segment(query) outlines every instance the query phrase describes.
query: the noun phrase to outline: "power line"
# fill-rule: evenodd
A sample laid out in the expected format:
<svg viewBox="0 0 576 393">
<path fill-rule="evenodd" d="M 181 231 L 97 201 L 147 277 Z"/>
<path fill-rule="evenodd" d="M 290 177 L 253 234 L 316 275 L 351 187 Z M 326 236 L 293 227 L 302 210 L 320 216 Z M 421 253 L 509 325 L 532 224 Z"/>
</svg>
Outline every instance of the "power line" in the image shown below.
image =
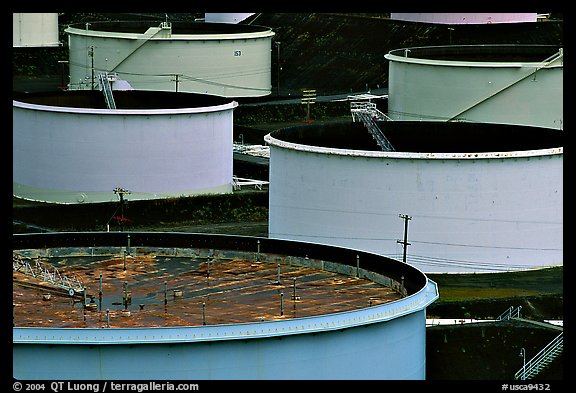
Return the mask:
<svg viewBox="0 0 576 393">
<path fill-rule="evenodd" d="M 526 224 L 562 225 L 563 225 L 563 221 L 543 221 L 529 220 L 507 219 L 494 218 L 472 217 L 460 217 L 454 216 L 434 215 L 421 214 L 413 217 L 446 220 L 453 220 L 479 222 L 498 222 L 503 223 Z M 360 215 L 379 216 L 388 216 L 392 217 L 398 214 L 390 212 L 391 213 L 376 211 L 363 211 L 339 209 L 333 209 L 314 207 L 279 205 L 274 205 L 274 207 L 288 209 L 295 209 L 309 211 L 314 211 L 332 213 L 340 213 Z"/>
<path fill-rule="evenodd" d="M 509 250 L 543 251 L 562 251 L 564 248 L 549 248 L 527 247 L 503 246 L 498 246 L 484 245 L 465 243 L 457 243 L 437 242 L 417 240 L 411 239 L 410 245 L 419 244 L 429 244 L 433 245 L 446 246 L 470 248 L 500 249 Z M 280 236 L 288 238 L 313 238 L 322 239 L 345 240 L 355 240 L 378 241 L 395 241 L 398 243 L 402 243 L 395 238 L 373 237 L 341 236 L 310 234 L 305 234 L 301 232 L 297 233 L 283 233 L 275 232 L 269 234 L 275 236 Z"/>
</svg>

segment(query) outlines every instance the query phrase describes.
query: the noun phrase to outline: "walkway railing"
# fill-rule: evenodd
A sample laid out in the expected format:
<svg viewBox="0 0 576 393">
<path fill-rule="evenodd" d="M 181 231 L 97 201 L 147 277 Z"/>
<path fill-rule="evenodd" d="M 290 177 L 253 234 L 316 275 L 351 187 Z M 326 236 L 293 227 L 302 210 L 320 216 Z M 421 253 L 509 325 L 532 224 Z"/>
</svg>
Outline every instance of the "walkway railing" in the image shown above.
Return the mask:
<svg viewBox="0 0 576 393">
<path fill-rule="evenodd" d="M 43 264 L 38 260 L 32 260 L 17 254 L 13 254 L 13 271 L 22 273 L 37 280 L 40 284 L 45 283 L 66 290 L 71 297 L 77 294 L 82 294 L 85 290 L 83 283 L 78 279 L 61 274 L 59 270 L 56 267 Z"/>
<path fill-rule="evenodd" d="M 497 318 L 498 321 L 504 320 L 508 320 L 512 318 L 520 318 L 521 316 L 521 312 L 522 306 L 518 306 L 516 309 L 512 306 L 508 309 Z"/>
<path fill-rule="evenodd" d="M 514 378 L 522 380 L 531 379 L 542 371 L 555 359 L 563 352 L 563 332 L 562 332 L 557 336 L 530 360 L 524 364 L 522 368 L 516 372 Z"/>
<path fill-rule="evenodd" d="M 352 101 L 350 105 L 353 121 L 357 118 L 361 120 L 383 151 L 396 151 L 392 145 L 388 140 L 381 129 L 377 126 L 376 120 L 382 120 L 391 121 L 391 119 L 376 108 L 376 104 L 369 102 L 356 102 Z"/>
<path fill-rule="evenodd" d="M 108 109 L 116 109 L 116 106 L 112 91 L 111 84 L 110 86 L 110 81 L 108 78 L 108 74 L 106 73 L 100 73 L 98 76 L 100 85 L 102 89 L 106 103 Z"/>
</svg>

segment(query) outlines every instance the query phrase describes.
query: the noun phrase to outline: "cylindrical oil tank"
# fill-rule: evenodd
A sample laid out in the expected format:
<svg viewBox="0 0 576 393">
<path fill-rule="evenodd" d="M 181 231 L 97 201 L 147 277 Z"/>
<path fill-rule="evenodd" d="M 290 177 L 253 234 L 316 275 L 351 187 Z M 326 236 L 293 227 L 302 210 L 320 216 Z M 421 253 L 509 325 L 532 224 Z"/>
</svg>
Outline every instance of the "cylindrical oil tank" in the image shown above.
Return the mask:
<svg viewBox="0 0 576 393">
<path fill-rule="evenodd" d="M 269 237 L 317 242 L 366 250 L 403 260 L 406 249 L 407 262 L 426 272 L 484 272 L 509 271 L 563 265 L 563 131 L 532 127 L 482 123 L 389 121 L 378 123 L 395 151 L 381 151 L 361 123 L 345 122 L 338 124 L 301 126 L 274 131 L 264 138 L 270 144 Z"/>
<path fill-rule="evenodd" d="M 390 51 L 385 57 L 389 62 L 389 85 L 388 116 L 394 120 L 465 121 L 516 124 L 559 129 L 563 128 L 563 48 L 545 45 L 472 45 L 468 46 L 450 46 L 407 48 Z"/>
<path fill-rule="evenodd" d="M 59 39 L 58 22 L 58 13 L 13 13 L 13 47 L 56 47 L 60 45 Z"/>
<path fill-rule="evenodd" d="M 533 22 L 537 22 L 537 13 L 391 13 L 390 18 L 396 20 L 400 20 L 414 22 L 432 23 L 443 24 L 480 24 L 503 23 L 512 23 Z"/>
<path fill-rule="evenodd" d="M 164 198 L 212 193 L 232 193 L 233 154 L 232 150 L 233 110 L 238 104 L 230 99 L 195 94 L 146 91 L 113 91 L 117 109 L 107 109 L 102 92 L 96 90 L 19 94 L 15 93 L 13 103 L 13 195 L 24 199 L 58 203 L 103 202 L 117 200 L 113 190 L 118 187 L 129 190 L 131 200 Z"/>
<path fill-rule="evenodd" d="M 178 254 L 187 256 L 182 263 L 190 263 L 192 258 L 213 258 L 217 255 L 233 259 L 249 259 L 256 265 L 267 262 L 273 264 L 314 266 L 321 271 L 343 270 L 356 277 L 369 278 L 373 283 L 382 280 L 405 287 L 404 295 L 390 302 L 366 305 L 347 311 L 335 311 L 325 304 L 326 312 L 306 317 L 294 317 L 289 313 L 243 323 L 214 323 L 153 327 L 119 327 L 114 319 L 100 328 L 13 326 L 13 378 L 28 380 L 42 379 L 63 380 L 275 380 L 424 380 L 426 376 L 426 308 L 438 298 L 437 285 L 417 269 L 382 256 L 331 246 L 273 239 L 236 236 L 180 233 L 163 233 L 75 232 L 77 233 L 15 234 L 13 240 L 13 250 L 44 258 L 48 255 L 67 257 L 110 255 L 125 252 L 126 235 L 130 236 L 132 254 L 138 255 L 140 248 L 146 256 L 152 253 L 164 258 Z M 241 294 L 248 297 L 257 289 L 277 297 L 279 289 L 263 275 L 259 275 L 257 288 L 248 287 Z M 194 287 L 193 291 L 213 293 L 211 298 L 218 298 L 219 287 L 212 292 L 208 281 L 202 290 Z M 315 302 L 302 287 L 305 283 L 299 282 L 302 303 Z M 336 296 L 333 284 L 327 284 L 325 302 Z M 229 271 L 231 285 L 223 290 L 234 291 L 234 276 L 248 274 Z M 225 314 L 248 312 L 230 303 Z M 293 306 L 286 293 L 286 311 Z M 111 298 L 112 294 L 105 292 L 104 297 Z M 171 308 L 174 304 L 171 300 L 166 307 Z M 253 308 L 258 309 L 259 303 L 255 302 Z"/>
<path fill-rule="evenodd" d="M 269 95 L 271 91 L 271 41 L 274 34 L 268 27 L 222 23 L 204 23 L 164 22 L 157 24 L 146 22 L 94 22 L 69 27 L 65 31 L 68 35 L 69 51 L 70 89 L 85 89 L 90 87 L 96 75 L 103 72 L 116 73 L 120 79 L 128 81 L 133 88 L 140 90 L 154 90 L 202 93 L 227 97 L 256 97 Z"/>
</svg>

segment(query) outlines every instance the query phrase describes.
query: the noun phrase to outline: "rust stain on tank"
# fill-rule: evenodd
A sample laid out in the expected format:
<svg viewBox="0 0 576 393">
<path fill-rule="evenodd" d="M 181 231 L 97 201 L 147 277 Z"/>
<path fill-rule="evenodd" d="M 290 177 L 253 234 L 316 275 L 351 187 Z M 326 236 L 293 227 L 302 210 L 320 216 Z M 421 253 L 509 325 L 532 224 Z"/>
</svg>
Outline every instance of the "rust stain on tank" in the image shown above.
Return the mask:
<svg viewBox="0 0 576 393">
<path fill-rule="evenodd" d="M 86 300 L 54 290 L 19 272 L 13 272 L 14 325 L 18 327 L 55 327 L 100 328 L 111 327 L 157 327 L 244 323 L 314 316 L 369 307 L 400 299 L 401 295 L 393 289 L 369 280 L 313 268 L 281 264 L 280 269 L 280 282 L 278 282 L 278 264 L 243 259 L 183 258 L 157 257 L 153 255 L 127 256 L 124 271 L 124 256 L 120 255 L 111 258 L 81 257 L 58 261 L 58 268 L 61 272 L 79 277 L 87 288 Z M 98 296 L 102 274 L 102 297 Z M 49 301 L 44 297 L 48 290 L 51 294 Z"/>
</svg>

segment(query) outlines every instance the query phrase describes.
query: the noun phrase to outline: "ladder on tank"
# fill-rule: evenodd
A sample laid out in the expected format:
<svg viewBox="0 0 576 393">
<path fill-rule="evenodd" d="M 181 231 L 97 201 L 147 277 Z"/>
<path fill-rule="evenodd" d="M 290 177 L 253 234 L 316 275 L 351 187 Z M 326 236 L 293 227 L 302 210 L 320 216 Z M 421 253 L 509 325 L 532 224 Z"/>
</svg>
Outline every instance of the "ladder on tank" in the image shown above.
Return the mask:
<svg viewBox="0 0 576 393">
<path fill-rule="evenodd" d="M 358 119 L 362 121 L 372 136 L 383 151 L 395 151 L 395 149 L 378 126 L 375 120 L 382 120 L 391 121 L 391 119 L 376 108 L 376 104 L 371 102 L 360 102 L 354 101 L 349 104 L 354 122 Z"/>
<path fill-rule="evenodd" d="M 99 82 L 102 89 L 106 103 L 108 109 L 116 109 L 116 106 L 112 91 L 112 89 L 110 84 L 110 80 L 107 73 L 100 73 L 98 76 Z"/>
<path fill-rule="evenodd" d="M 32 261 L 32 259 L 13 253 L 13 271 L 22 273 L 37 280 L 41 284 L 54 286 L 64 290 L 71 296 L 85 293 L 85 287 L 81 281 L 75 278 L 64 275 L 55 267 L 44 264 L 37 260 Z"/>
</svg>

